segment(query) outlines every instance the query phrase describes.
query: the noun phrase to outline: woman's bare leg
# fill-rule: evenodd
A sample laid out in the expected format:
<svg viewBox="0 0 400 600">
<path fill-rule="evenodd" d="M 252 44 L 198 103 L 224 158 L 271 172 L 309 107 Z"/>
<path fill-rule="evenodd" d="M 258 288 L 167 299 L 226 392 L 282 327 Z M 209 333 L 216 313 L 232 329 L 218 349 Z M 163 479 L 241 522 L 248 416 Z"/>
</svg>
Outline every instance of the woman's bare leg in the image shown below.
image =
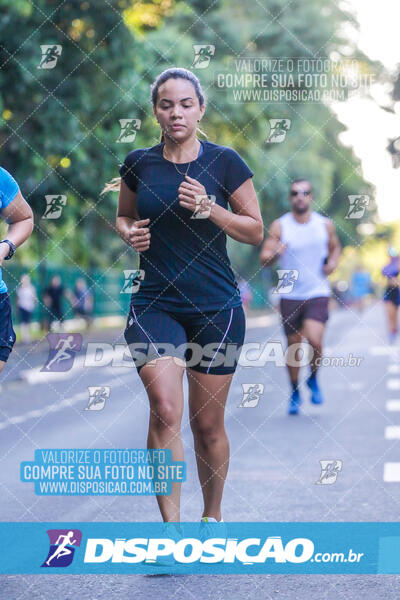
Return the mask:
<svg viewBox="0 0 400 600">
<path fill-rule="evenodd" d="M 386 312 L 389 331 L 389 333 L 393 333 L 397 332 L 398 327 L 397 323 L 398 319 L 398 308 L 393 302 L 387 301 L 385 302 L 384 303 Z"/>
<path fill-rule="evenodd" d="M 153 360 L 154 366 L 146 364 L 140 369 L 140 376 L 148 394 L 150 406 L 149 426 L 147 442 L 147 449 L 171 449 L 173 461 L 184 461 L 184 454 L 180 431 L 183 408 L 183 377 L 184 367 L 176 363 L 172 357 Z M 163 521 L 180 521 L 180 503 L 181 483 L 173 483 L 171 495 L 156 495 Z"/>
<path fill-rule="evenodd" d="M 194 444 L 199 478 L 202 489 L 204 504 L 203 516 L 215 517 L 219 522 L 221 518 L 221 505 L 223 490 L 229 464 L 229 441 L 225 430 L 224 421 L 225 406 L 233 374 L 221 375 L 200 373 L 188 368 L 187 372 L 189 389 L 189 405 L 190 423 L 194 438 Z"/>
</svg>

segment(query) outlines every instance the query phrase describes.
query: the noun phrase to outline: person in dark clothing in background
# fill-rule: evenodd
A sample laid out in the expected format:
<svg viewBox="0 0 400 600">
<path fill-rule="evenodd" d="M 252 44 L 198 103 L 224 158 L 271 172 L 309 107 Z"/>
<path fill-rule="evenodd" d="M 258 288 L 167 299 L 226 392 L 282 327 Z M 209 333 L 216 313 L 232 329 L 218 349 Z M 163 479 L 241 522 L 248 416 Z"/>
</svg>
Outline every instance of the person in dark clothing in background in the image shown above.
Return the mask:
<svg viewBox="0 0 400 600">
<path fill-rule="evenodd" d="M 87 329 L 89 328 L 92 322 L 93 298 L 92 292 L 88 287 L 84 278 L 78 278 L 75 283 L 72 293 L 69 291 L 66 292 L 66 296 L 71 303 L 75 317 L 82 317 L 85 321 Z"/>
<path fill-rule="evenodd" d="M 50 285 L 44 290 L 44 302 L 47 308 L 45 320 L 45 326 L 48 331 L 50 331 L 53 322 L 57 321 L 59 329 L 62 329 L 63 317 L 63 311 L 62 300 L 64 296 L 64 288 L 59 275 L 54 275 L 51 279 Z"/>
</svg>

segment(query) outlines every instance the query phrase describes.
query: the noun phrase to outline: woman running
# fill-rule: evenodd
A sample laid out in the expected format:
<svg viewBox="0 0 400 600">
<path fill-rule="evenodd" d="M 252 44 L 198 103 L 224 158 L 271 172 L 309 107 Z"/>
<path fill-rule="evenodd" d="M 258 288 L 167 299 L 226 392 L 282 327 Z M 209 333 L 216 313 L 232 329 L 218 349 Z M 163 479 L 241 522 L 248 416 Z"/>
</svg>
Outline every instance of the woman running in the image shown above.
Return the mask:
<svg viewBox="0 0 400 600">
<path fill-rule="evenodd" d="M 23 197 L 17 183 L 8 171 L 0 166 L 0 209 L 1 217 L 6 220 L 9 225 L 6 238 L 0 241 L 0 373 L 3 369 L 7 361 L 15 343 L 16 337 L 12 321 L 11 305 L 7 286 L 2 279 L 2 270 L 1 268 L 3 261 L 11 259 L 15 252 L 16 248 L 22 244 L 31 234 L 33 229 L 33 212 L 29 205 Z"/>
<path fill-rule="evenodd" d="M 389 331 L 389 343 L 393 344 L 396 338 L 398 330 L 398 309 L 400 302 L 399 282 L 398 278 L 400 267 L 400 258 L 397 249 L 389 246 L 388 251 L 390 261 L 382 270 L 382 274 L 388 279 L 383 298 L 385 306 Z"/>
<path fill-rule="evenodd" d="M 239 242 L 259 246 L 263 237 L 263 224 L 257 198 L 251 178 L 254 174 L 234 149 L 207 141 L 200 141 L 196 135 L 197 125 L 205 113 L 205 99 L 198 78 L 187 69 L 173 68 L 161 73 L 151 87 L 151 99 L 154 113 L 162 132 L 160 143 L 152 147 L 136 149 L 129 153 L 120 169 L 122 181 L 113 180 L 102 191 L 120 188 L 116 225 L 121 238 L 140 253 L 140 287 L 133 295 L 124 335 L 149 398 L 150 414 L 147 448 L 170 448 L 174 460 L 183 461 L 184 455 L 180 432 L 183 407 L 183 374 L 186 369 L 188 379 L 190 424 L 193 433 L 198 472 L 204 500 L 203 523 L 222 521 L 221 501 L 229 460 L 229 444 L 224 425 L 224 411 L 229 389 L 245 334 L 245 317 L 239 291 L 226 250 L 226 233 Z M 156 496 L 164 522 L 180 521 L 180 484 L 175 482 L 170 496 Z M 147 347 L 147 355 L 134 349 Z M 233 344 L 235 353 L 226 351 Z"/>
</svg>

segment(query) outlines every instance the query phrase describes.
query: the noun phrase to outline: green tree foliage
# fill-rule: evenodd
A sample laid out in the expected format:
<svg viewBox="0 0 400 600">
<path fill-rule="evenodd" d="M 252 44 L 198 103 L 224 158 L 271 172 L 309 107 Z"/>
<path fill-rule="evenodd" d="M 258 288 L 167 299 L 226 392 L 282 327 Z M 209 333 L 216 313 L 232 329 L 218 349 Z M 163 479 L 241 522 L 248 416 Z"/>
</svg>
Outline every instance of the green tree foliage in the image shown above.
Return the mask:
<svg viewBox="0 0 400 600">
<path fill-rule="evenodd" d="M 97 266 L 105 269 L 132 266 L 135 253 L 126 249 L 114 229 L 117 194 L 98 195 L 106 181 L 118 175 L 118 166 L 131 149 L 155 144 L 160 139 L 150 100 L 150 84 L 161 71 L 172 66 L 192 68 L 195 44 L 215 44 L 215 53 L 208 68 L 196 71 L 206 92 L 207 110 L 201 125 L 211 141 L 234 147 L 251 166 L 266 228 L 272 220 L 288 209 L 287 194 L 290 180 L 300 175 L 311 179 L 315 190 L 316 208 L 334 219 L 343 244 L 357 244 L 359 240 L 354 221 L 345 218 L 349 194 L 369 193 L 362 178 L 359 163 L 351 151 L 338 142 L 343 128 L 328 105 L 320 103 L 233 103 L 215 86 L 215 73 L 232 69 L 232 60 L 247 57 L 294 57 L 324 58 L 357 57 L 364 65 L 369 63 L 344 36 L 343 25 L 354 19 L 333 0 L 293 0 L 286 6 L 277 0 L 261 0 L 247 5 L 238 0 L 196 0 L 188 3 L 171 0 L 144 1 L 110 0 L 106 2 L 39 0 L 0 0 L 0 29 L 1 51 L 0 141 L 2 149 L 2 164 L 16 176 L 36 215 L 36 230 L 29 248 L 30 257 L 62 264 L 77 264 L 83 269 Z M 256 248 L 229 241 L 235 269 L 248 278 L 259 273 Z M 283 144 L 266 144 L 269 118 L 291 118 L 291 127 Z M 66 194 L 68 199 L 60 220 L 42 220 L 46 194 Z M 121 118 L 141 119 L 141 126 L 133 144 L 117 143 Z M 43 44 L 62 45 L 62 52 L 54 69 L 38 69 Z"/>
<path fill-rule="evenodd" d="M 121 248 L 118 237 L 112 229 L 115 218 L 116 197 L 98 197 L 107 174 L 115 173 L 121 158 L 120 144 L 116 144 L 120 130 L 119 119 L 128 117 L 133 108 L 138 117 L 142 111 L 131 86 L 133 62 L 136 46 L 135 40 L 125 25 L 118 2 L 108 1 L 105 8 L 102 3 L 73 1 L 62 3 L 47 0 L 35 2 L 2 2 L 2 17 L 0 21 L 1 47 L 1 97 L 3 118 L 0 129 L 3 166 L 15 175 L 35 213 L 36 229 L 32 240 L 36 245 L 36 256 L 60 263 L 74 263 L 86 268 L 91 265 L 107 266 L 116 259 Z M 67 196 L 67 204 L 58 220 L 44 220 L 45 196 L 63 194 Z M 62 49 L 54 69 L 37 68 L 41 60 L 41 47 L 45 44 L 61 45 Z"/>
</svg>

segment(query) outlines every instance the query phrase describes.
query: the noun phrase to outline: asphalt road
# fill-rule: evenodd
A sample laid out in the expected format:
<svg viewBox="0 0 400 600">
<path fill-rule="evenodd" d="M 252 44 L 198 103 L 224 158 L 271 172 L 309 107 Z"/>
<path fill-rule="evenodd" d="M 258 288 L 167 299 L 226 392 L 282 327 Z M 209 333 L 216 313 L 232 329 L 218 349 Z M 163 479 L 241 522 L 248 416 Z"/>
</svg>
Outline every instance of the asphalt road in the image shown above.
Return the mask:
<svg viewBox="0 0 400 600">
<path fill-rule="evenodd" d="M 285 368 L 270 363 L 260 367 L 239 367 L 234 377 L 226 410 L 226 427 L 230 439 L 231 455 L 223 502 L 224 521 L 398 521 L 400 512 L 400 411 L 400 344 L 388 347 L 382 305 L 376 304 L 362 314 L 340 309 L 331 314 L 325 337 L 325 356 L 361 359 L 358 366 L 327 365 L 321 368 L 319 377 L 325 397 L 324 405 L 315 406 L 310 403 L 308 389 L 302 385 L 303 404 L 299 416 L 287 416 L 289 386 Z M 27 353 L 17 346 L 1 378 L 0 421 L 1 521 L 158 521 L 160 517 L 154 497 L 35 496 L 32 484 L 19 481 L 19 462 L 32 459 L 36 448 L 137 448 L 146 446 L 148 415 L 147 395 L 135 369 L 124 366 L 84 367 L 78 356 L 75 368 L 63 375 L 44 378 L 38 371 L 46 360 L 46 345 Z M 400 576 L 388 575 L 211 575 L 195 575 L 162 577 L 113 575 L 17 575 L 0 577 L 0 598 L 43 600 L 54 598 L 110 599 L 151 598 L 161 593 L 165 599 L 188 598 L 220 600 L 228 595 L 232 599 L 308 599 L 399 598 Z M 182 521 L 199 521 L 202 507 L 191 434 L 186 406 L 182 431 L 188 479 L 182 487 Z M 248 319 L 246 342 L 283 342 L 282 331 L 277 316 Z M 333 485 L 317 485 L 321 460 L 342 460 L 342 469 Z M 85 410 L 89 399 L 88 386 L 110 386 L 110 394 L 102 411 Z M 265 385 L 256 407 L 240 407 L 245 383 Z M 95 336 L 99 341 L 123 343 L 121 331 L 113 331 Z"/>
</svg>

